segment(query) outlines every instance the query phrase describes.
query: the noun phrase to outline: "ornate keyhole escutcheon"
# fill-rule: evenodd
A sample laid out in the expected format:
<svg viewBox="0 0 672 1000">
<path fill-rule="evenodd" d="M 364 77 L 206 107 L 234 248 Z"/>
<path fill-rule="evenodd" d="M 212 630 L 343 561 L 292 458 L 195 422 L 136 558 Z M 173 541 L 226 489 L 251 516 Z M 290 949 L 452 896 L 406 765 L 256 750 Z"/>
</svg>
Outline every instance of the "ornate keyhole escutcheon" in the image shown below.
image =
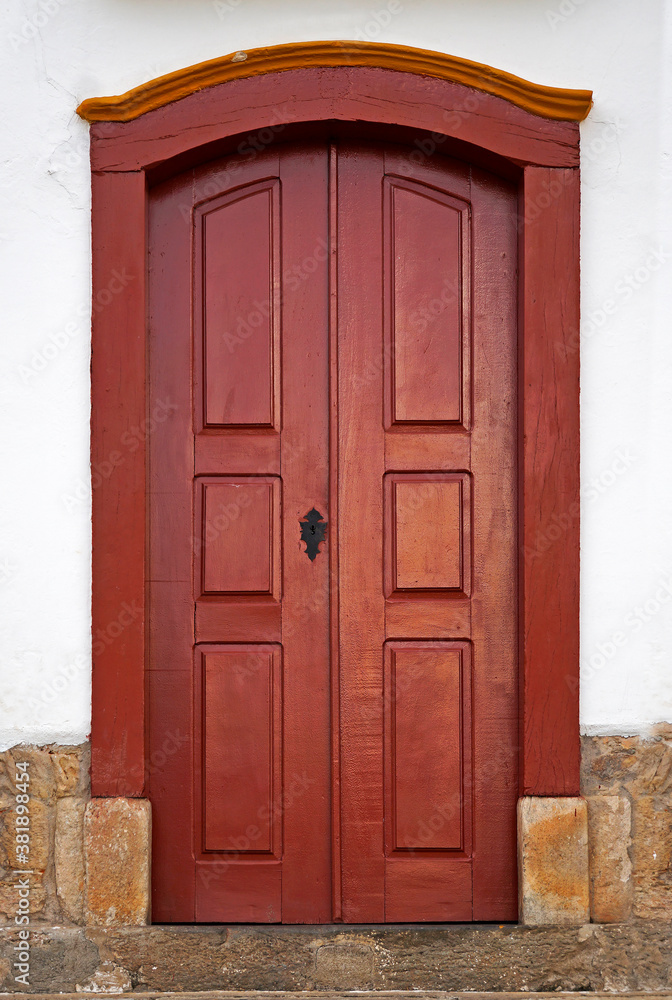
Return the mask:
<svg viewBox="0 0 672 1000">
<path fill-rule="evenodd" d="M 316 508 L 312 508 L 299 522 L 301 526 L 301 540 L 306 543 L 306 547 L 305 551 L 311 561 L 313 562 L 319 552 L 319 543 L 324 540 L 325 532 L 328 525 L 321 514 Z"/>
</svg>

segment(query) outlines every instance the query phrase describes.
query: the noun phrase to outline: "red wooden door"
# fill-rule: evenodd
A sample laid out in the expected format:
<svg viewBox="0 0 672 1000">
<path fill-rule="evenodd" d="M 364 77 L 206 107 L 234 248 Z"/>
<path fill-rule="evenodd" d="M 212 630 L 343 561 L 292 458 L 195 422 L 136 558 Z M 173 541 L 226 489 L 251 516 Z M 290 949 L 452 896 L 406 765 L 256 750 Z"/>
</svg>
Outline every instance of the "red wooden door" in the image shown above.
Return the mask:
<svg viewBox="0 0 672 1000">
<path fill-rule="evenodd" d="M 149 620 L 150 794 L 154 817 L 154 920 L 310 923 L 516 919 L 515 821 L 517 740 L 515 558 L 516 407 L 515 200 L 508 183 L 448 159 L 411 157 L 404 147 L 315 142 L 217 161 L 162 183 L 152 190 L 149 227 L 150 319 Z"/>
</svg>

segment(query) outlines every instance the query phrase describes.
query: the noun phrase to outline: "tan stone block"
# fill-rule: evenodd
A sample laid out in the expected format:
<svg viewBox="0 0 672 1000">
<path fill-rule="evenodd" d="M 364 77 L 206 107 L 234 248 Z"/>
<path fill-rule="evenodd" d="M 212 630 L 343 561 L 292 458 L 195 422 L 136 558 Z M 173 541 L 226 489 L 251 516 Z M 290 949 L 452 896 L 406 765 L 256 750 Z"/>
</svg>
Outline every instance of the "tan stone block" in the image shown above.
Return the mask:
<svg viewBox="0 0 672 1000">
<path fill-rule="evenodd" d="M 636 916 L 651 919 L 672 919 L 672 811 L 668 798 L 659 798 L 655 796 L 643 796 L 634 802 L 633 823 L 633 855 L 634 911 Z"/>
<path fill-rule="evenodd" d="M 84 817 L 86 804 L 83 800 L 74 798 L 59 799 L 56 809 L 55 855 L 55 873 L 57 894 L 65 915 L 75 923 L 83 923 L 84 915 L 85 870 L 83 836 L 84 838 Z"/>
<path fill-rule="evenodd" d="M 55 782 L 55 794 L 59 797 L 74 796 L 80 787 L 81 756 L 78 749 L 71 752 L 56 752 L 52 753 L 53 770 Z"/>
<path fill-rule="evenodd" d="M 624 789 L 634 798 L 644 795 L 672 793 L 672 743 L 659 735 L 652 738 L 634 737 L 582 737 L 582 789 L 585 794 L 618 794 Z"/>
<path fill-rule="evenodd" d="M 375 960 L 373 948 L 368 944 L 360 944 L 352 942 L 339 942 L 320 945 L 316 952 L 315 959 L 315 975 L 316 985 L 342 990 L 369 989 L 373 986 Z"/>
<path fill-rule="evenodd" d="M 578 797 L 525 797 L 518 801 L 518 857 L 520 922 L 529 925 L 574 925 L 587 923 L 589 919 L 589 896 L 587 822 L 587 809 L 585 800 Z"/>
<path fill-rule="evenodd" d="M 631 832 L 631 812 L 629 800 L 621 796 L 595 796 L 587 798 L 591 919 L 597 923 L 623 922 L 629 918 L 632 907 L 633 883 L 631 877 L 631 864 L 628 852 Z"/>
<path fill-rule="evenodd" d="M 21 827 L 21 832 L 27 831 L 29 838 L 29 863 L 26 867 L 39 872 L 45 872 L 51 853 L 51 833 L 52 807 L 40 799 L 31 797 L 28 806 L 29 827 Z M 2 814 L 2 831 L 0 835 L 0 866 L 7 869 L 19 868 L 16 862 L 16 810 L 14 804 Z"/>
<path fill-rule="evenodd" d="M 46 893 L 43 874 L 20 876 L 9 873 L 0 880 L 0 914 L 5 917 L 7 922 L 13 925 L 15 918 L 19 912 L 19 897 L 17 885 L 19 878 L 29 878 L 28 913 L 32 916 L 38 915 L 43 911 L 46 901 Z"/>
<path fill-rule="evenodd" d="M 118 925 L 145 925 L 149 919 L 150 895 L 151 809 L 147 799 L 99 798 L 90 801 L 86 808 L 84 826 L 86 877 L 86 893 L 85 916 L 87 924 L 107 926 Z"/>
<path fill-rule="evenodd" d="M 28 767 L 30 791 L 31 798 L 37 798 L 47 801 L 52 801 L 55 794 L 55 781 L 52 756 L 47 749 L 30 746 L 16 746 L 9 751 L 9 756 L 13 762 L 13 769 L 15 773 L 8 776 L 13 783 L 16 772 L 16 763 L 27 763 Z"/>
</svg>

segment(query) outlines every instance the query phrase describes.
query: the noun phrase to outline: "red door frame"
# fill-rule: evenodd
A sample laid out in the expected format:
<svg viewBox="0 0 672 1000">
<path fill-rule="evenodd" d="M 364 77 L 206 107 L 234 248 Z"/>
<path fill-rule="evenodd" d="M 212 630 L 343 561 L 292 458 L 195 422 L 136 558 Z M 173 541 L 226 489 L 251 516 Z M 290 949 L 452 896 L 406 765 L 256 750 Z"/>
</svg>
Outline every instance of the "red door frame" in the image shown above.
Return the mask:
<svg viewBox="0 0 672 1000">
<path fill-rule="evenodd" d="M 591 92 L 546 89 L 484 66 L 419 49 L 349 41 L 275 47 L 234 54 L 160 78 L 123 96 L 85 101 L 77 111 L 91 123 L 93 286 L 92 343 L 93 627 L 92 795 L 143 797 L 148 770 L 163 763 L 146 754 L 145 669 L 146 438 L 164 412 L 146 412 L 146 233 L 148 180 L 236 147 L 244 156 L 297 123 L 365 122 L 394 127 L 413 138 L 420 158 L 432 147 L 507 169 L 519 186 L 520 277 L 519 376 L 519 453 L 520 795 L 577 795 L 579 791 L 578 640 L 579 612 L 579 123 L 589 111 Z"/>
</svg>

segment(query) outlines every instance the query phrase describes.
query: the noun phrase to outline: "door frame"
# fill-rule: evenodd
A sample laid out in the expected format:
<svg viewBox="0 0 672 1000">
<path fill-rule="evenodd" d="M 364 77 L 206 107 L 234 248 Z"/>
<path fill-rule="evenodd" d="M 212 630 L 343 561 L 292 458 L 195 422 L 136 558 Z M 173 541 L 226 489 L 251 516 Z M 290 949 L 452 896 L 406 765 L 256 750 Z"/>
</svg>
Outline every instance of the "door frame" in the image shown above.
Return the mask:
<svg viewBox="0 0 672 1000">
<path fill-rule="evenodd" d="M 93 561 L 92 608 L 93 660 L 91 795 L 143 797 L 150 770 L 163 766 L 171 748 L 158 760 L 148 756 L 146 724 L 146 441 L 156 423 L 166 419 L 166 411 L 147 413 L 146 320 L 146 239 L 148 182 L 233 149 L 248 157 L 282 132 L 288 138 L 300 123 L 363 122 L 390 127 L 413 143 L 412 158 L 440 149 L 506 173 L 518 185 L 519 277 L 519 555 L 520 795 L 571 796 L 579 794 L 579 125 L 590 109 L 592 93 L 542 87 L 490 67 L 438 53 L 403 46 L 350 42 L 308 42 L 239 52 L 164 76 L 117 97 L 85 100 L 77 110 L 91 125 L 92 213 L 92 401 L 91 430 Z"/>
</svg>

